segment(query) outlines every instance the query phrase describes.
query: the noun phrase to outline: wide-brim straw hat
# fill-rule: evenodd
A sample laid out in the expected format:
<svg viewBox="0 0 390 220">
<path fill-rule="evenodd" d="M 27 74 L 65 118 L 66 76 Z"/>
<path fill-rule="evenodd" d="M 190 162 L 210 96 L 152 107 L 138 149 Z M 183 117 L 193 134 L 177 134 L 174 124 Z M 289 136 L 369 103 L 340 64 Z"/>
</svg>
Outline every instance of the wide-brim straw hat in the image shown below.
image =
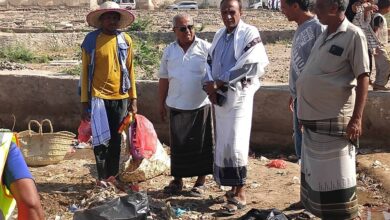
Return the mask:
<svg viewBox="0 0 390 220">
<path fill-rule="evenodd" d="M 119 29 L 125 28 L 129 26 L 134 22 L 135 16 L 129 10 L 125 9 L 121 9 L 119 5 L 116 3 L 111 1 L 107 1 L 105 2 L 99 6 L 99 8 L 93 11 L 88 14 L 86 19 L 88 24 L 93 27 L 97 28 L 101 28 L 101 22 L 99 19 L 102 14 L 109 12 L 116 12 L 120 14 Z"/>
</svg>

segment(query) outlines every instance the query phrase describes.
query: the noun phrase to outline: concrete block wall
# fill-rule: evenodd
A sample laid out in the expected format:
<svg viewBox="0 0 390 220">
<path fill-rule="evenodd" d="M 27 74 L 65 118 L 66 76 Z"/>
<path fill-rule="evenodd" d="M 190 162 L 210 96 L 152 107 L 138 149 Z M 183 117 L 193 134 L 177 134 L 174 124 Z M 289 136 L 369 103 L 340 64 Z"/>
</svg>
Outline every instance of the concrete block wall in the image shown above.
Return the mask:
<svg viewBox="0 0 390 220">
<path fill-rule="evenodd" d="M 11 113 L 16 116 L 16 131 L 26 130 L 28 121 L 32 119 L 41 120 L 47 118 L 51 120 L 55 131 L 66 130 L 76 132 L 80 121 L 80 105 L 77 93 L 78 77 L 66 76 L 57 74 L 48 76 L 32 71 L 0 72 L 0 127 L 11 128 L 13 123 Z M 255 150 L 278 150 L 293 151 L 292 132 L 292 115 L 288 108 L 289 92 L 287 86 L 262 86 L 255 96 L 251 140 L 251 147 Z M 384 92 L 374 92 L 370 90 L 364 115 L 363 128 L 364 133 L 360 142 L 363 147 L 386 147 L 390 149 L 390 98 L 390 93 Z M 159 137 L 164 143 L 168 143 L 168 124 L 160 121 L 157 108 L 158 98 L 158 83 L 154 81 L 137 81 L 139 113 L 145 115 L 154 125 Z"/>
</svg>

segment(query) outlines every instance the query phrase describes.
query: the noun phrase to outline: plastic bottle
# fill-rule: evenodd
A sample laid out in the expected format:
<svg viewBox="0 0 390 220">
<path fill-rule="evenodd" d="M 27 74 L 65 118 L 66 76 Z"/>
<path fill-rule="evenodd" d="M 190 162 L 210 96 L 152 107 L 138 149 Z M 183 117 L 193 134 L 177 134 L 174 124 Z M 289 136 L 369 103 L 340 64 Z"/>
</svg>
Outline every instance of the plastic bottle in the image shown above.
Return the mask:
<svg viewBox="0 0 390 220">
<path fill-rule="evenodd" d="M 123 132 L 125 128 L 127 128 L 129 125 L 133 120 L 133 113 L 128 113 L 126 117 L 124 118 L 120 124 L 118 131 L 119 134 Z"/>
</svg>

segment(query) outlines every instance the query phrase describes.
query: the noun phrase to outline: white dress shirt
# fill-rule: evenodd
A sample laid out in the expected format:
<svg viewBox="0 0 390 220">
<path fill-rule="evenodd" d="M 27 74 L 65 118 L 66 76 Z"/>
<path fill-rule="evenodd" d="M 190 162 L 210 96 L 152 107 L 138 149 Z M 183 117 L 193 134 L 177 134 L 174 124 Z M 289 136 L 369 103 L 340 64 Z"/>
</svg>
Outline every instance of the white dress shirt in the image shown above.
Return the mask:
<svg viewBox="0 0 390 220">
<path fill-rule="evenodd" d="M 173 42 L 165 48 L 161 61 L 159 73 L 159 78 L 166 78 L 169 82 L 168 94 L 166 99 L 166 103 L 168 107 L 184 110 L 191 110 L 199 108 L 210 103 L 206 94 L 202 88 L 202 80 L 206 73 L 206 70 L 208 51 L 210 47 L 210 43 L 196 37 L 195 40 L 186 52 L 181 48 L 178 42 Z"/>
</svg>

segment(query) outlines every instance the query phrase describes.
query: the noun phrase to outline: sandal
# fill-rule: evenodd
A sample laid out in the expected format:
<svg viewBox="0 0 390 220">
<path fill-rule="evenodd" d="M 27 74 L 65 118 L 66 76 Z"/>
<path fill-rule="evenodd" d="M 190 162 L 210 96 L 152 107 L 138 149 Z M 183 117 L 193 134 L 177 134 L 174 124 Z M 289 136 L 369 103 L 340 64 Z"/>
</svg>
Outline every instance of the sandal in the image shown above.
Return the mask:
<svg viewBox="0 0 390 220">
<path fill-rule="evenodd" d="M 198 197 L 202 197 L 204 194 L 206 189 L 205 185 L 198 185 L 200 186 L 195 186 L 191 189 L 190 194 L 191 196 Z"/>
<path fill-rule="evenodd" d="M 168 186 L 164 187 L 164 193 L 167 194 L 177 194 L 181 192 L 183 187 L 183 184 L 178 182 L 174 180 L 172 180 L 169 184 Z"/>
<path fill-rule="evenodd" d="M 246 204 L 245 204 L 238 200 L 234 197 L 230 198 L 228 198 L 227 204 L 223 206 L 220 212 L 222 214 L 228 216 L 234 215 L 238 212 L 237 211 L 242 209 L 246 207 Z"/>
<path fill-rule="evenodd" d="M 224 195 L 216 197 L 215 199 L 214 197 L 214 202 L 220 204 L 220 203 L 224 203 L 227 202 L 228 199 L 234 197 L 234 193 L 231 191 L 226 191 L 226 193 Z"/>
<path fill-rule="evenodd" d="M 296 210 L 300 210 L 305 209 L 305 208 L 302 202 L 300 201 L 297 202 L 290 205 L 286 208 L 284 209 L 285 211 Z"/>
</svg>

